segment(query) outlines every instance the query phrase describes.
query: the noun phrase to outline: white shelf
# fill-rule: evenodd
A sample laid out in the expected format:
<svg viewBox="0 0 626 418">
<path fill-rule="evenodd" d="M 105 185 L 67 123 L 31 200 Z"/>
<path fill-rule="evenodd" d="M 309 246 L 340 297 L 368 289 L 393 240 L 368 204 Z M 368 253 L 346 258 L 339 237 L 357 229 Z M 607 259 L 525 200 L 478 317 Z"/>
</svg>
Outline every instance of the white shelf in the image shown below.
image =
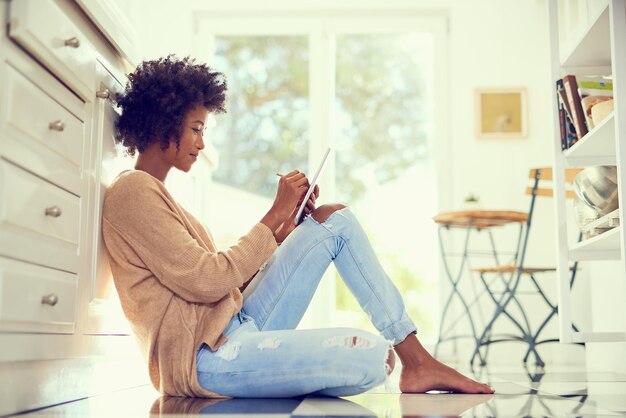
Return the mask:
<svg viewBox="0 0 626 418">
<path fill-rule="evenodd" d="M 569 69 L 571 73 L 577 73 L 576 68 L 583 67 L 602 67 L 611 68 L 610 28 L 609 15 L 609 5 L 599 12 L 595 19 L 591 19 L 591 23 L 583 33 L 577 38 L 568 43 L 569 47 L 564 49 L 563 53 L 560 57 L 561 65 L 565 71 Z"/>
<path fill-rule="evenodd" d="M 620 242 L 621 225 L 596 236 L 582 241 L 570 247 L 569 252 L 569 259 L 577 261 L 590 260 L 617 260 L 621 259 Z"/>
<path fill-rule="evenodd" d="M 615 124 L 614 111 L 599 124 L 595 127 L 570 148 L 564 151 L 565 158 L 569 166 L 576 167 L 599 165 L 616 165 L 615 130 Z"/>
</svg>

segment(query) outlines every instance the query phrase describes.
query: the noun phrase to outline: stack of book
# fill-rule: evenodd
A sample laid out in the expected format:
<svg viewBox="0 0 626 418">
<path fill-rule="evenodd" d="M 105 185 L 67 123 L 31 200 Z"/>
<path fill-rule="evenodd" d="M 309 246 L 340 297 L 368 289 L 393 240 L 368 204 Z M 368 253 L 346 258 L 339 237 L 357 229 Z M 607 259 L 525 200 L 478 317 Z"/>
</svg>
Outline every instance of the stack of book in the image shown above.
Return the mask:
<svg viewBox="0 0 626 418">
<path fill-rule="evenodd" d="M 556 82 L 559 110 L 561 149 L 567 149 L 571 147 L 613 110 L 613 87 L 611 82 L 606 80 L 602 77 L 586 77 L 577 79 L 574 75 L 567 75 Z"/>
</svg>

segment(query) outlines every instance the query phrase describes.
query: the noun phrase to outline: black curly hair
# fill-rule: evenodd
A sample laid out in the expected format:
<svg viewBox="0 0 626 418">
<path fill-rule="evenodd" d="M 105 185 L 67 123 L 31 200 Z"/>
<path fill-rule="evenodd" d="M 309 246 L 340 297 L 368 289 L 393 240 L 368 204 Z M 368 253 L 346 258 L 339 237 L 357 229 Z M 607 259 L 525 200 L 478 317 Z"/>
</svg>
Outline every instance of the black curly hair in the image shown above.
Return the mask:
<svg viewBox="0 0 626 418">
<path fill-rule="evenodd" d="M 227 85 L 223 74 L 215 71 L 205 64 L 196 64 L 193 58 L 187 57 L 180 59 L 173 54 L 163 58 L 142 62 L 130 76 L 124 93 L 116 95 L 115 100 L 122 113 L 115 125 L 115 139 L 125 147 L 129 155 L 134 156 L 136 151 L 142 152 L 152 143 L 160 141 L 162 150 L 167 150 L 171 137 L 179 148 L 183 121 L 186 113 L 201 104 L 212 113 L 224 113 L 225 94 Z"/>
</svg>

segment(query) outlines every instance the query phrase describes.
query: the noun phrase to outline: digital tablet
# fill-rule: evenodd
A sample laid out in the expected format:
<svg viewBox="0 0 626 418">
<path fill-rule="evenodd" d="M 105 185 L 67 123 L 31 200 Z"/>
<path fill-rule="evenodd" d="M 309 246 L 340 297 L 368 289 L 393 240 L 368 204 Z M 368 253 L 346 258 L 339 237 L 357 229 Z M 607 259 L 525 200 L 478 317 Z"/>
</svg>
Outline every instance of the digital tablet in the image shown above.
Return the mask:
<svg viewBox="0 0 626 418">
<path fill-rule="evenodd" d="M 304 199 L 301 204 L 294 220 L 296 225 L 297 225 L 301 222 L 303 213 L 309 198 L 314 189 L 320 175 L 327 162 L 331 149 L 330 146 L 326 151 L 323 157 L 318 169 L 313 178 L 310 182 L 310 185 L 307 192 L 304 197 Z"/>
</svg>

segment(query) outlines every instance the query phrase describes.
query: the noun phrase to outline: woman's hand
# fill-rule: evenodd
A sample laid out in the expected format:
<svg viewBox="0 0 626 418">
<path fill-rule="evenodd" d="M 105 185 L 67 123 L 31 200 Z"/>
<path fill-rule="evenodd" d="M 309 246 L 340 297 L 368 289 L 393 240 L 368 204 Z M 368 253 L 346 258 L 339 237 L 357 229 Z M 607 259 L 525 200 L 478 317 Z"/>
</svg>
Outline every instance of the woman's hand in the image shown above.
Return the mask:
<svg viewBox="0 0 626 418">
<path fill-rule="evenodd" d="M 295 221 L 295 217 L 302 201 L 300 199 L 293 211 L 290 215 L 278 228 L 275 233 L 275 238 L 278 243 L 282 243 L 287 237 L 296 227 Z M 313 192 L 311 194 L 304 209 L 305 215 L 312 213 L 315 209 L 315 204 L 316 200 L 319 195 L 319 187 L 316 185 Z"/>
<path fill-rule="evenodd" d="M 262 218 L 261 222 L 268 226 L 275 234 L 280 226 L 287 221 L 296 207 L 298 202 L 302 200 L 308 188 L 309 182 L 305 175 L 297 170 L 295 170 L 284 175 L 279 175 L 280 177 L 275 199 L 268 213 Z"/>
</svg>

